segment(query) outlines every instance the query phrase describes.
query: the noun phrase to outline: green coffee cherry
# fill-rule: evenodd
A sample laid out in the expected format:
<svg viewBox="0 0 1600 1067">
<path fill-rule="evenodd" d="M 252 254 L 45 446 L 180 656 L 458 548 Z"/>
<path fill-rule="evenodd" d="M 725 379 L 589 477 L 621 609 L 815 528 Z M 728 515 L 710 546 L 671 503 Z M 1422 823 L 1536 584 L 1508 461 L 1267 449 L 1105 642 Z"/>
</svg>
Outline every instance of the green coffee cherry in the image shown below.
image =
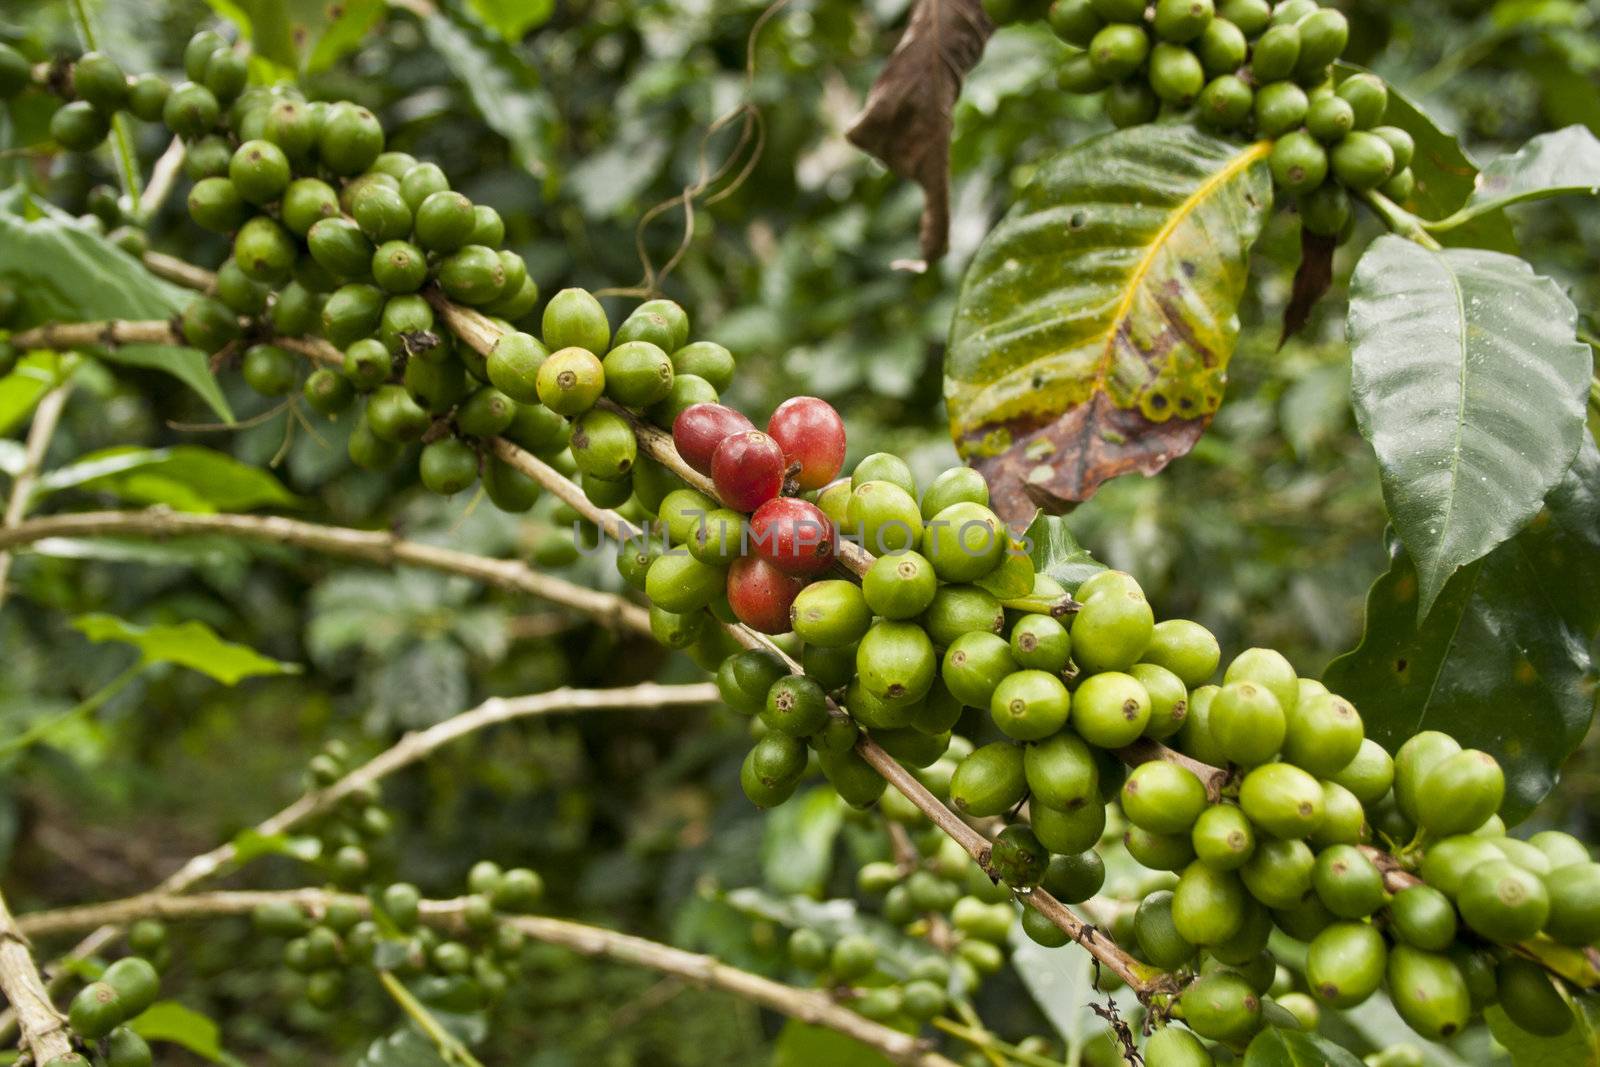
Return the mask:
<svg viewBox="0 0 1600 1067">
<path fill-rule="evenodd" d="M 651 565 L 647 575 L 646 594 L 651 601 L 670 611 L 685 613 L 709 605 L 713 599 L 724 591 L 726 580 L 725 569 L 705 564 L 688 555 L 666 554 L 656 559 Z"/>
<path fill-rule="evenodd" d="M 1387 89 L 1382 79 L 1372 74 L 1358 73 L 1340 83 L 1335 93 L 1350 104 L 1354 112 L 1355 130 L 1367 130 L 1377 125 L 1382 119 L 1386 110 L 1388 98 Z"/>
<path fill-rule="evenodd" d="M 469 487 L 477 480 L 479 460 L 476 452 L 466 443 L 454 438 L 447 438 L 430 443 L 422 450 L 419 466 L 420 479 L 428 489 L 441 495 L 453 495 Z"/>
<path fill-rule="evenodd" d="M 1299 59 L 1301 44 L 1299 31 L 1294 25 L 1281 24 L 1271 26 L 1256 40 L 1251 57 L 1251 71 L 1257 85 L 1263 86 L 1286 79 L 1294 72 Z"/>
<path fill-rule="evenodd" d="M 843 801 L 853 808 L 864 809 L 877 802 L 886 788 L 885 779 L 852 748 L 840 750 L 823 749 L 818 752 L 818 761 L 825 776 Z"/>
<path fill-rule="evenodd" d="M 958 766 L 952 778 L 950 789 L 951 802 L 959 810 L 976 818 L 1003 815 L 1022 800 L 1027 788 L 1024 772 L 1024 754 L 1020 747 L 1007 742 L 995 742 L 974 750 Z"/>
<path fill-rule="evenodd" d="M 381 124 L 368 110 L 349 102 L 339 102 L 327 106 L 318 134 L 317 145 L 318 155 L 323 165 L 337 174 L 346 176 L 357 174 L 369 167 L 383 150 L 384 136 Z"/>
<path fill-rule="evenodd" d="M 1261 1005 L 1259 997 L 1242 976 L 1228 971 L 1215 971 L 1198 977 L 1186 987 L 1180 999 L 1186 1024 L 1199 1035 L 1208 1039 L 1227 1042 L 1243 1042 L 1260 1027 Z"/>
<path fill-rule="evenodd" d="M 1198 57 L 1187 47 L 1162 41 L 1152 49 L 1148 76 L 1151 88 L 1161 100 L 1185 106 L 1198 95 L 1206 83 L 1205 72 Z M 1178 4 L 1187 8 L 1204 4 L 1209 7 L 1209 0 L 1175 0 Z"/>
<path fill-rule="evenodd" d="M 936 671 L 937 660 L 929 637 L 921 627 L 911 623 L 882 621 L 872 627 L 861 640 L 857 652 L 857 669 L 864 691 L 876 699 L 895 705 L 904 706 L 924 697 L 931 687 Z"/>
<path fill-rule="evenodd" d="M 1114 23 L 1105 27 L 1096 33 L 1089 46 L 1088 53 L 1094 71 L 1101 77 L 1109 81 L 1116 81 L 1128 77 L 1142 66 L 1150 53 L 1150 41 L 1142 28 L 1124 23 Z"/>
<path fill-rule="evenodd" d="M 1019 619 L 1012 628 L 1009 644 L 1012 657 L 1020 667 L 1057 673 L 1064 670 L 1070 658 L 1071 638 L 1065 627 L 1050 615 L 1028 614 Z"/>
<path fill-rule="evenodd" d="M 614 347 L 603 359 L 607 395 L 618 403 L 631 408 L 645 408 L 666 398 L 670 393 L 674 375 L 673 361 L 661 347 L 646 341 L 626 341 Z"/>
<path fill-rule="evenodd" d="M 1311 875 L 1315 860 L 1311 850 L 1302 840 L 1260 839 L 1250 860 L 1239 870 L 1245 885 L 1256 899 L 1272 908 L 1292 908 L 1301 905 L 1312 890 Z"/>
<path fill-rule="evenodd" d="M 570 346 L 554 352 L 540 365 L 536 380 L 536 389 L 540 402 L 551 410 L 564 415 L 578 415 L 592 407 L 604 390 L 605 378 L 601 362 L 590 350 Z"/>
<path fill-rule="evenodd" d="M 1299 768 L 1285 763 L 1267 763 L 1256 767 L 1245 778 L 1239 793 L 1240 806 L 1253 823 L 1267 832 L 1281 838 L 1303 838 L 1316 831 L 1323 818 L 1323 795 L 1320 783 L 1312 776 Z"/>
<path fill-rule="evenodd" d="M 1122 786 L 1121 799 L 1124 813 L 1132 824 L 1152 832 L 1166 834 L 1187 833 L 1207 806 L 1208 800 L 1204 786 L 1191 771 L 1174 763 L 1156 760 L 1136 766 Z"/>
<path fill-rule="evenodd" d="M 1073 904 L 1087 900 L 1099 893 L 1105 882 L 1105 869 L 1103 861 L 1098 853 L 1091 849 L 1081 853 L 1069 855 L 1053 855 L 1040 884 L 1048 892 L 1064 903 Z"/>
<path fill-rule="evenodd" d="M 858 585 L 847 580 L 827 580 L 814 582 L 802 589 L 792 604 L 791 615 L 794 632 L 807 643 L 829 648 L 836 648 L 855 645 L 871 628 L 873 615 Z M 734 550 L 737 554 L 737 532 L 739 527 L 734 525 Z M 738 514 L 730 513 L 737 524 Z"/>
<path fill-rule="evenodd" d="M 417 292 L 427 279 L 429 269 L 425 255 L 420 248 L 404 240 L 390 240 L 381 245 L 370 256 L 370 271 L 377 284 L 387 292 L 400 294 Z"/>
<path fill-rule="evenodd" d="M 1151 705 L 1149 694 L 1135 678 L 1125 673 L 1110 671 L 1088 677 L 1081 683 L 1072 700 L 1073 725 L 1086 741 L 1101 748 L 1114 749 L 1130 744 L 1144 733 L 1150 719 Z M 1078 628 L 1076 622 L 1073 629 L 1075 646 L 1077 644 Z"/>
<path fill-rule="evenodd" d="M 1498 1003 L 1513 1023 L 1525 1030 L 1543 1037 L 1556 1037 L 1571 1029 L 1575 1017 L 1573 1008 L 1562 993 L 1557 983 L 1545 969 L 1535 962 L 1511 955 L 1500 964 L 1497 973 Z"/>
<path fill-rule="evenodd" d="M 165 79 L 155 73 L 145 73 L 137 76 L 128 91 L 128 109 L 136 117 L 144 121 L 151 122 L 159 121 L 171 88 Z"/>
<path fill-rule="evenodd" d="M 77 96 L 102 112 L 110 114 L 120 109 L 127 99 L 128 88 L 126 75 L 114 59 L 102 52 L 91 51 L 82 55 L 72 67 L 72 87 Z"/>
<path fill-rule="evenodd" d="M 918 616 L 930 606 L 938 589 L 938 579 L 931 563 L 918 553 L 909 551 L 902 554 L 878 556 L 862 581 L 862 589 L 868 605 L 877 614 L 890 619 L 909 619 Z"/>
<path fill-rule="evenodd" d="M 1504 774 L 1493 756 L 1478 750 L 1468 749 L 1449 755 L 1434 763 L 1422 775 L 1417 787 L 1416 804 L 1418 824 L 1430 833 L 1440 836 L 1473 831 L 1497 812 L 1504 797 L 1505 785 Z"/>
<path fill-rule="evenodd" d="M 1223 0 L 1218 12 L 1220 17 L 1238 26 L 1247 37 L 1253 38 L 1261 34 L 1271 22 L 1272 9 L 1269 0 Z"/>
<path fill-rule="evenodd" d="M 117 960 L 106 969 L 101 980 L 112 987 L 118 995 L 125 1017 L 131 1018 L 140 1014 L 152 1005 L 160 994 L 160 980 L 154 966 L 146 960 L 136 955 Z"/>
<path fill-rule="evenodd" d="M 1195 822 L 1191 834 L 1191 842 L 1198 857 L 1210 867 L 1220 871 L 1239 869 L 1249 860 L 1256 846 L 1256 837 L 1253 824 L 1239 808 L 1231 805 L 1215 805 L 1202 812 Z"/>
<path fill-rule="evenodd" d="M 849 526 L 860 534 L 865 548 L 874 555 L 891 556 L 916 546 L 923 532 L 920 511 L 913 495 L 901 486 L 885 480 L 870 480 L 857 485 L 852 491 L 847 511 Z"/>
<path fill-rule="evenodd" d="M 1213 21 L 1214 11 L 1212 0 L 1156 0 L 1154 27 L 1158 36 L 1165 42 L 1185 43 L 1199 37 Z"/>
<path fill-rule="evenodd" d="M 982 504 L 962 501 L 950 505 L 935 514 L 923 529 L 919 548 L 941 581 L 955 583 L 975 581 L 987 575 L 1002 562 L 1010 546 L 1010 535 L 997 515 Z"/>
<path fill-rule="evenodd" d="M 1164 970 L 1174 970 L 1187 964 L 1196 954 L 1198 948 L 1179 933 L 1173 921 L 1173 892 L 1163 890 L 1149 894 L 1140 902 L 1134 918 L 1135 939 L 1142 955 L 1151 964 Z"/>
<path fill-rule="evenodd" d="M 1435 764 L 1461 750 L 1459 743 L 1452 737 L 1439 731 L 1424 731 L 1410 737 L 1397 751 L 1394 761 L 1394 794 L 1398 807 L 1408 820 L 1416 823 L 1418 808 L 1418 792 L 1424 776 Z"/>
<path fill-rule="evenodd" d="M 593 353 L 603 353 L 608 350 L 611 334 L 605 311 L 598 300 L 585 289 L 569 288 L 554 294 L 544 310 L 542 324 L 542 340 L 552 349 L 575 347 L 585 349 Z"/>
<path fill-rule="evenodd" d="M 1075 659 L 1080 667 L 1089 672 L 1121 671 L 1138 661 L 1150 641 L 1154 626 L 1153 613 L 1137 583 L 1115 572 L 1101 572 L 1082 586 L 1077 595 L 1084 604 L 1072 622 L 1071 632 Z"/>
<path fill-rule="evenodd" d="M 201 136 L 216 126 L 220 113 L 220 106 L 214 94 L 204 86 L 190 82 L 184 82 L 172 88 L 163 105 L 162 122 L 177 135 L 187 140 Z"/>
<path fill-rule="evenodd" d="M 1021 670 L 1008 675 L 995 687 L 989 703 L 992 718 L 1001 731 L 1012 738 L 1027 741 L 1042 740 L 1057 732 L 1066 723 L 1071 703 L 1071 696 L 1058 676 L 1043 671 Z M 1005 643 L 996 638 L 1000 648 L 1009 656 Z"/>
<path fill-rule="evenodd" d="M 1237 936 L 1245 924 L 1247 911 L 1250 906 L 1243 883 L 1234 872 L 1217 869 L 1198 859 L 1183 868 L 1173 895 L 1172 918 L 1176 932 L 1191 944 L 1214 946 L 1225 944 Z"/>
<path fill-rule="evenodd" d="M 637 439 L 626 419 L 610 410 L 591 410 L 582 415 L 575 423 L 570 446 L 579 471 L 600 479 L 616 481 L 624 477 L 632 468 L 637 456 Z"/>
<path fill-rule="evenodd" d="M 495 250 L 481 245 L 464 245 L 441 260 L 437 266 L 437 276 L 440 286 L 450 298 L 470 306 L 480 306 L 495 300 L 505 287 L 506 278 L 503 264 Z"/>
<path fill-rule="evenodd" d="M 1013 888 L 1026 889 L 1037 885 L 1045 873 L 1049 860 L 1049 852 L 1028 826 L 1013 824 L 1004 828 L 993 842 L 989 863 L 990 872 Z M 1008 909 L 1006 926 L 1010 926 Z"/>
<path fill-rule="evenodd" d="M 1037 803 L 1065 811 L 1074 810 L 1085 805 L 1099 805 L 1099 776 L 1096 761 L 1085 742 L 1071 731 L 1059 731 L 1043 741 L 1023 747 L 1026 785 Z"/>
<path fill-rule="evenodd" d="M 724 390 L 731 384 L 735 369 L 735 361 L 731 352 L 721 345 L 707 341 L 697 341 L 679 348 L 671 353 L 670 360 L 675 374 L 690 374 L 702 378 L 717 390 Z"/>
<path fill-rule="evenodd" d="M 31 83 L 32 77 L 31 65 L 25 56 L 8 44 L 0 43 L 0 99 L 9 99 L 17 95 Z"/>
<path fill-rule="evenodd" d="M 1386 140 L 1376 135 L 1358 129 L 1343 138 L 1333 146 L 1330 156 L 1333 172 L 1342 183 L 1357 191 L 1373 189 L 1387 181 L 1394 170 L 1394 155 Z"/>
<path fill-rule="evenodd" d="M 1306 979 L 1312 993 L 1323 1002 L 1339 1008 L 1349 1008 L 1361 1003 L 1376 991 L 1384 976 L 1388 955 L 1382 935 L 1372 925 L 1356 922 L 1340 922 L 1328 926 L 1311 941 L 1307 956 Z"/>
<path fill-rule="evenodd" d="M 1389 954 L 1387 977 L 1390 994 L 1396 1008 L 1406 1023 L 1429 1040 L 1440 1040 L 1459 1032 L 1469 1021 L 1471 1014 L 1470 996 L 1461 972 L 1448 956 L 1427 952 L 1404 945 L 1396 945 Z"/>
<path fill-rule="evenodd" d="M 1067 812 L 1041 804 L 1030 806 L 1030 825 L 1042 843 L 1054 853 L 1075 854 L 1088 850 L 1099 841 L 1106 829 L 1106 808 L 1097 801 L 1081 805 Z"/>
<path fill-rule="evenodd" d="M 988 707 L 997 687 L 1019 668 L 1006 641 L 995 634 L 976 632 L 962 635 L 948 647 L 943 658 L 941 676 L 953 696 L 964 705 L 982 708 Z"/>
<path fill-rule="evenodd" d="M 1465 922 L 1475 931 L 1488 939 L 1505 943 L 1514 943 L 1532 937 L 1544 926 L 1550 911 L 1549 893 L 1543 881 L 1535 874 L 1507 860 L 1488 860 L 1472 868 L 1461 882 L 1456 901 Z"/>
<path fill-rule="evenodd" d="M 1244 64 L 1248 53 L 1247 37 L 1236 24 L 1224 18 L 1215 18 L 1208 22 L 1197 41 L 1193 46 L 1206 72 L 1211 75 L 1233 74 Z"/>
<path fill-rule="evenodd" d="M 1191 1031 L 1170 1023 L 1157 1030 L 1146 1040 L 1143 1051 L 1144 1061 L 1148 1067 L 1209 1067 L 1214 1061 L 1204 1045 Z"/>
<path fill-rule="evenodd" d="M 1149 83 L 1135 78 L 1113 83 L 1107 90 L 1104 97 L 1103 105 L 1106 116 L 1117 128 L 1122 129 L 1145 124 L 1154 120 L 1159 111 L 1161 100 Z"/>
<path fill-rule="evenodd" d="M 1254 103 L 1254 94 L 1246 82 L 1233 74 L 1225 74 L 1212 79 L 1203 89 L 1196 102 L 1196 114 L 1201 123 L 1214 129 L 1230 130 L 1241 127 L 1251 115 Z"/>
<path fill-rule="evenodd" d="M 1075 94 L 1085 94 L 1097 92 L 1106 87 L 1107 81 L 1095 68 L 1090 54 L 1086 51 L 1068 56 L 1057 70 L 1057 85 L 1063 91 Z"/>
<path fill-rule="evenodd" d="M 1094 35 L 1104 25 L 1104 21 L 1096 11 L 1092 0 L 1054 0 L 1049 9 L 1047 20 L 1053 31 L 1065 42 L 1079 48 L 1087 48 Z"/>
<path fill-rule="evenodd" d="M 1317 858 L 1312 874 L 1313 887 L 1324 904 L 1334 915 L 1347 919 L 1362 919 L 1374 913 L 1384 904 L 1387 897 L 1381 874 L 1370 860 L 1357 848 L 1351 845 L 1341 844 L 1326 848 Z"/>
<path fill-rule="evenodd" d="M 106 981 L 98 981 L 85 986 L 71 1001 L 68 1011 L 68 1021 L 73 1031 L 86 1040 L 96 1041 L 104 1037 L 129 1016 L 117 990 Z"/>
<path fill-rule="evenodd" d="M 890 453 L 880 452 L 865 456 L 852 471 L 851 487 L 854 491 L 870 481 L 886 481 L 898 486 L 913 497 L 917 495 L 917 485 L 909 466 L 899 457 Z"/>
<path fill-rule="evenodd" d="M 284 396 L 294 389 L 300 364 L 297 358 L 285 350 L 274 345 L 260 344 L 247 348 L 242 361 L 242 375 L 247 384 L 255 391 L 265 396 Z"/>
<path fill-rule="evenodd" d="M 1292 193 L 1307 192 L 1320 186 L 1327 174 L 1329 162 L 1327 153 L 1311 134 L 1301 130 L 1294 130 L 1280 136 L 1274 145 L 1269 160 L 1274 180 L 1280 187 Z M 1284 86 L 1292 83 L 1277 83 Z"/>
<path fill-rule="evenodd" d="M 768 653 L 761 650 L 745 650 L 725 659 L 716 672 L 715 680 L 722 699 L 734 710 L 747 715 L 755 715 L 764 709 L 767 695 L 772 685 L 787 672 L 783 665 Z"/>
</svg>

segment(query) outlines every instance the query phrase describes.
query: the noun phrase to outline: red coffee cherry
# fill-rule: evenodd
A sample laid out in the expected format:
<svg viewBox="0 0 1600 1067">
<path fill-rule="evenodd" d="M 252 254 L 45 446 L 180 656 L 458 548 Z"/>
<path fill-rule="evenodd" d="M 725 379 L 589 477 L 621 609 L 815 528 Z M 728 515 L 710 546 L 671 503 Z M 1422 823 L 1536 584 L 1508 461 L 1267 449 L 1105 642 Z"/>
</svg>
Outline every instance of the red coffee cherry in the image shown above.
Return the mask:
<svg viewBox="0 0 1600 1067">
<path fill-rule="evenodd" d="M 713 453 L 711 475 L 718 494 L 726 506 L 745 513 L 753 512 L 764 503 L 779 496 L 783 488 L 785 461 L 782 450 L 774 439 L 758 431 L 751 430 L 724 438 Z"/>
<path fill-rule="evenodd" d="M 718 445 L 730 435 L 754 430 L 754 426 L 748 418 L 738 411 L 720 404 L 703 402 L 690 405 L 681 412 L 673 422 L 672 433 L 674 444 L 680 455 L 691 468 L 702 474 L 711 475 L 713 455 Z"/>
<path fill-rule="evenodd" d="M 790 611 L 795 598 L 806 583 L 803 579 L 785 574 L 766 560 L 758 557 L 745 557 L 734 561 L 729 570 L 726 589 L 730 607 L 741 622 L 759 632 L 770 634 L 781 634 L 791 630 Z"/>
<path fill-rule="evenodd" d="M 843 420 L 831 405 L 816 397 L 802 396 L 788 399 L 775 410 L 767 425 L 767 433 L 778 442 L 789 464 L 799 464 L 799 487 L 808 490 L 822 487 L 839 474 L 843 464 L 846 447 L 846 434 Z"/>
<path fill-rule="evenodd" d="M 755 554 L 787 574 L 804 577 L 818 576 L 829 568 L 836 554 L 835 530 L 829 518 L 814 504 L 792 497 L 778 497 L 761 505 L 751 517 L 749 525 L 750 544 Z"/>
</svg>

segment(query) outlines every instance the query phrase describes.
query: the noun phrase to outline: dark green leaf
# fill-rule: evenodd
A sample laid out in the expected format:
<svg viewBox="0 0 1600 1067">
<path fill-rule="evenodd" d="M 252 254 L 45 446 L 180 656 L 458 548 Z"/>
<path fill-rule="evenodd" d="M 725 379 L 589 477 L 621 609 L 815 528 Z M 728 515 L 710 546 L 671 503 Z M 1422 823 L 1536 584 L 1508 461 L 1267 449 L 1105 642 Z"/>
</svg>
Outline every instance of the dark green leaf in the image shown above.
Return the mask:
<svg viewBox="0 0 1600 1067">
<path fill-rule="evenodd" d="M 1107 568 L 1092 557 L 1088 550 L 1078 543 L 1064 518 L 1042 514 L 1037 515 L 1029 527 L 1025 536 L 1031 547 L 1031 557 L 1037 572 L 1045 574 L 1061 583 L 1069 593 L 1094 574 Z"/>
<path fill-rule="evenodd" d="M 47 322 L 79 322 L 115 319 L 148 320 L 169 318 L 189 301 L 193 295 L 154 277 L 136 260 L 96 233 L 54 216 L 28 219 L 19 214 L 0 211 L 0 279 L 13 281 L 21 298 L 18 326 Z M 196 349 L 169 345 L 125 345 L 97 351 L 108 361 L 161 370 L 175 377 L 198 393 L 219 416 L 230 421 L 233 417 L 203 354 Z"/>
<path fill-rule="evenodd" d="M 1027 553 L 1026 547 L 1013 541 L 1012 547 L 999 566 L 975 583 L 999 599 L 1003 600 L 1026 596 L 1032 592 L 1036 572 L 1033 561 Z"/>
<path fill-rule="evenodd" d="M 1237 309 L 1247 281 L 1249 252 L 1273 204 L 1266 142 L 1242 145 L 1178 124 L 1129 128 L 1075 145 L 1044 163 L 1018 202 L 984 241 L 962 283 L 946 360 L 946 393 L 955 445 L 989 480 L 994 508 L 1009 522 L 1026 522 L 1037 506 L 1057 511 L 1087 498 L 1108 478 L 1131 472 L 1154 473 L 1192 448 L 1219 404 L 1239 327 Z"/>
<path fill-rule="evenodd" d="M 1393 564 L 1368 593 L 1365 634 L 1357 648 L 1330 663 L 1323 680 L 1360 707 L 1369 735 L 1392 751 L 1419 730 L 1438 729 L 1498 757 L 1507 772 L 1506 821 L 1518 821 L 1549 791 L 1562 764 L 1587 731 L 1593 714 L 1595 677 L 1589 649 L 1600 625 L 1600 451 L 1589 441 L 1571 471 L 1553 491 L 1547 506 L 1524 531 L 1450 579 L 1425 623 L 1417 624 L 1417 572 L 1398 541 L 1393 544 Z"/>
<path fill-rule="evenodd" d="M 72 463 L 48 472 L 38 483 L 37 495 L 41 496 L 71 488 L 108 493 L 132 502 L 166 505 L 177 510 L 195 512 L 241 512 L 267 506 L 293 507 L 301 503 L 268 470 L 240 462 L 225 454 L 196 445 L 148 449 L 129 446 L 107 449 L 86 455 Z"/>
<path fill-rule="evenodd" d="M 1430 250 L 1397 236 L 1383 236 L 1365 251 L 1352 278 L 1349 324 L 1353 366 L 1352 395 L 1361 430 L 1377 453 L 1389 514 L 1416 564 L 1421 583 L 1419 609 L 1425 616 L 1449 575 L 1505 540 L 1525 524 L 1571 464 L 1581 438 L 1593 357 L 1575 337 L 1576 310 L 1557 286 L 1517 258 L 1479 249 Z"/>
<path fill-rule="evenodd" d="M 177 624 L 137 625 L 107 614 L 86 614 L 73 619 L 73 626 L 93 642 L 118 641 L 135 646 L 146 664 L 168 663 L 197 671 L 229 686 L 249 677 L 300 672 L 299 666 L 270 659 L 245 646 L 222 640 L 207 624 L 192 620 Z"/>
<path fill-rule="evenodd" d="M 1573 125 L 1531 139 L 1517 151 L 1494 159 L 1479 176 L 1475 189 L 1465 205 L 1445 221 L 1453 225 L 1520 202 L 1563 195 L 1600 195 L 1600 139 L 1583 126 Z"/>
<path fill-rule="evenodd" d="M 547 93 L 539 85 L 535 73 L 502 41 L 489 39 L 482 29 L 461 18 L 434 12 L 421 19 L 427 39 L 459 79 L 488 126 L 508 140 L 517 163 L 533 174 L 544 174 L 547 168 L 546 135 L 554 120 L 554 110 Z"/>
<path fill-rule="evenodd" d="M 77 364 L 77 357 L 49 351 L 31 352 L 19 361 L 9 374 L 0 378 L 0 434 L 8 434 L 30 416 L 44 395 L 66 378 L 70 372 L 68 368 Z"/>
<path fill-rule="evenodd" d="M 831 871 L 833 851 L 843 819 L 843 806 L 832 788 L 819 787 L 773 810 L 768 817 L 762 848 L 764 882 L 779 893 L 821 896 Z"/>
<path fill-rule="evenodd" d="M 134 1031 L 147 1040 L 176 1044 L 194 1054 L 212 1062 L 222 1062 L 229 1059 L 220 1044 L 220 1029 L 212 1019 L 176 1001 L 162 1000 L 152 1005 L 128 1024 Z"/>
<path fill-rule="evenodd" d="M 1327 1040 L 1314 1034 L 1269 1027 L 1257 1035 L 1247 1048 L 1243 1062 L 1245 1067 L 1361 1067 L 1362 1061 L 1350 1052 Z"/>
<path fill-rule="evenodd" d="M 825 1064 L 829 1067 L 889 1067 L 890 1061 L 874 1050 L 847 1036 L 830 1029 L 806 1024 L 796 1020 L 786 1022 L 778 1037 L 770 1067 L 818 1067 Z"/>
</svg>

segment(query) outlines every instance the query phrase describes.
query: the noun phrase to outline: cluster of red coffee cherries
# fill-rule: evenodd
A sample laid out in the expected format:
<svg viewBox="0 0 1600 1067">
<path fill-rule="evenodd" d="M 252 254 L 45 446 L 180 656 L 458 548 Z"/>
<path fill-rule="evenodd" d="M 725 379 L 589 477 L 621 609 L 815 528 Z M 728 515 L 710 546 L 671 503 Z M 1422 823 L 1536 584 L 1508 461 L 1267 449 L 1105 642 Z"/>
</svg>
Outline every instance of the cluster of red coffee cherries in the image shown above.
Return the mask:
<svg viewBox="0 0 1600 1067">
<path fill-rule="evenodd" d="M 802 396 L 788 399 L 773 412 L 763 433 L 743 413 L 719 403 L 697 403 L 683 410 L 674 421 L 671 434 L 678 453 L 691 468 L 711 478 L 718 499 L 728 509 L 750 516 L 744 541 L 752 552 L 734 561 L 729 568 L 726 591 L 730 608 L 740 621 L 763 633 L 778 634 L 790 631 L 790 607 L 807 580 L 825 573 L 834 563 L 838 545 L 836 524 L 816 504 L 795 494 L 821 490 L 839 474 L 845 458 L 846 434 L 842 418 L 830 404 L 816 397 Z"/>
</svg>

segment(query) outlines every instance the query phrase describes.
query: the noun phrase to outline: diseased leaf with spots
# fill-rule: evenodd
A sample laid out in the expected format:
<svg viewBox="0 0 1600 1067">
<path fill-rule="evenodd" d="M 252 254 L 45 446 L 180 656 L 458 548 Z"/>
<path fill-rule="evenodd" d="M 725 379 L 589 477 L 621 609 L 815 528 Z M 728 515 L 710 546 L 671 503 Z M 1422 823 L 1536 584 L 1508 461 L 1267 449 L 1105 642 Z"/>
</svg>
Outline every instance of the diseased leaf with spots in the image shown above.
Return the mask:
<svg viewBox="0 0 1600 1067">
<path fill-rule="evenodd" d="M 895 173 L 922 186 L 926 198 L 920 226 L 920 244 L 925 263 L 939 259 L 947 251 L 949 220 L 949 163 L 953 108 L 967 73 L 975 66 L 994 27 L 979 0 L 917 0 L 903 35 L 874 84 L 860 113 L 846 133 L 853 144 L 883 161 Z"/>
<path fill-rule="evenodd" d="M 1377 455 L 1388 512 L 1416 565 L 1421 584 L 1419 610 L 1426 614 L 1449 575 L 1511 536 L 1529 520 L 1572 462 L 1584 433 L 1584 414 L 1592 366 L 1590 349 L 1575 339 L 1576 310 L 1557 285 L 1514 256 L 1474 249 L 1432 251 L 1398 236 L 1382 236 L 1366 250 L 1352 278 L 1349 312 L 1353 400 L 1360 428 Z"/>
<path fill-rule="evenodd" d="M 1153 474 L 1192 448 L 1221 401 L 1228 363 L 1239 332 L 1237 309 L 1246 284 L 1250 251 L 1273 204 L 1266 143 L 1238 144 L 1181 125 L 1135 127 L 1084 141 L 1044 163 L 1021 199 L 983 242 L 962 284 L 947 356 L 945 389 L 956 447 L 989 481 L 993 506 L 1007 522 L 1026 523 L 1038 507 L 1058 512 L 1088 498 L 1106 479 L 1131 472 Z"/>
<path fill-rule="evenodd" d="M 1596 677 L 1590 649 L 1600 626 L 1600 449 L 1586 441 L 1573 468 L 1550 495 L 1547 505 L 1526 529 L 1450 579 L 1427 618 L 1419 625 L 1417 613 L 1418 581 L 1414 564 L 1397 539 L 1391 541 L 1392 566 L 1372 587 L 1367 598 L 1365 632 L 1357 648 L 1330 663 L 1323 680 L 1359 707 L 1369 735 L 1392 751 L 1419 730 L 1438 729 L 1498 757 L 1507 775 L 1505 814 L 1510 824 L 1524 816 L 1553 787 L 1559 768 L 1586 733 L 1594 712 Z"/>
</svg>

